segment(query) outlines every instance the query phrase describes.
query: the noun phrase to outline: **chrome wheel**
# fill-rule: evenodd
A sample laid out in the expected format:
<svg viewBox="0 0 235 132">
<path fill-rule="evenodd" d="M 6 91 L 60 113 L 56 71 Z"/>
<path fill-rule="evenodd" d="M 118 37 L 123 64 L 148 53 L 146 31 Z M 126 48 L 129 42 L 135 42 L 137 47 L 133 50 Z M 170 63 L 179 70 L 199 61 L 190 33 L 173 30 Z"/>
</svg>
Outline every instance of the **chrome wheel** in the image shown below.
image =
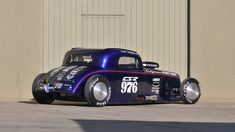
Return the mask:
<svg viewBox="0 0 235 132">
<path fill-rule="evenodd" d="M 101 75 L 92 75 L 86 82 L 84 92 L 85 98 L 89 105 L 97 107 L 102 107 L 108 104 L 109 100 L 111 96 L 111 84 L 106 77 L 105 77 Z"/>
<path fill-rule="evenodd" d="M 107 87 L 105 83 L 101 82 L 99 82 L 95 84 L 93 91 L 94 93 L 94 97 L 97 99 L 95 100 L 102 101 L 106 98 L 106 97 L 108 93 Z"/>
<path fill-rule="evenodd" d="M 186 78 L 181 84 L 180 89 L 180 93 L 182 101 L 186 104 L 193 104 L 197 103 L 201 95 L 201 89 L 199 83 L 196 79 L 192 78 Z"/>
<path fill-rule="evenodd" d="M 200 94 L 200 90 L 199 86 L 195 83 L 187 83 L 189 84 L 185 85 L 185 93 L 186 95 L 189 100 L 193 100 L 197 99 Z"/>
</svg>

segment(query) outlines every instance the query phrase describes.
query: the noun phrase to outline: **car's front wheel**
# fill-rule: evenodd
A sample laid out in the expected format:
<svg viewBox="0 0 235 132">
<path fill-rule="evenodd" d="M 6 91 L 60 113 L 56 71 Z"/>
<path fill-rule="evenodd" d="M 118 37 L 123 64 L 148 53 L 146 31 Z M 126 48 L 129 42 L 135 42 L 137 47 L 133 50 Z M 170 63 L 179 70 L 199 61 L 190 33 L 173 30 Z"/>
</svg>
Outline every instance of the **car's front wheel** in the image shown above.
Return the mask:
<svg viewBox="0 0 235 132">
<path fill-rule="evenodd" d="M 182 100 L 185 104 L 193 104 L 197 103 L 201 95 L 201 91 L 199 83 L 196 79 L 192 78 L 188 78 L 184 80 L 181 84 L 180 88 L 180 92 Z"/>
<path fill-rule="evenodd" d="M 99 107 L 105 106 L 108 102 L 111 96 L 111 85 L 107 78 L 101 75 L 93 75 L 95 76 L 91 76 L 87 81 L 85 85 L 84 94 L 87 101 L 89 105 Z"/>
<path fill-rule="evenodd" d="M 43 104 L 51 104 L 54 100 L 54 98 L 52 93 L 46 93 L 43 87 L 43 84 L 42 79 L 45 75 L 45 73 L 41 73 L 43 74 L 39 74 L 35 79 L 33 82 L 32 89 L 32 93 L 34 98 L 38 103 Z"/>
</svg>

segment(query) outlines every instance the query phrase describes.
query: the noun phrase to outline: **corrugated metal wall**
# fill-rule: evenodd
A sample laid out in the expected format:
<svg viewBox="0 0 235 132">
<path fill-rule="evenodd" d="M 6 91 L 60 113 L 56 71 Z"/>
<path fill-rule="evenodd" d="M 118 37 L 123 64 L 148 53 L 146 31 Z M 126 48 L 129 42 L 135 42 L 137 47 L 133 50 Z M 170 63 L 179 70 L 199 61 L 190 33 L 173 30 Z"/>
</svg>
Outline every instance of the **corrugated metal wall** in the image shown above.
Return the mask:
<svg viewBox="0 0 235 132">
<path fill-rule="evenodd" d="M 64 53 L 73 47 L 98 48 L 115 47 L 131 49 L 139 52 L 143 59 L 146 60 L 159 62 L 161 69 L 179 72 L 181 76 L 186 77 L 187 66 L 186 68 L 187 60 L 187 36 L 186 32 L 187 10 L 187 0 L 44 0 L 43 15 L 44 20 L 43 21 L 44 26 L 43 29 L 43 43 L 42 47 L 43 55 L 43 70 L 47 71 L 52 68 L 61 64 Z"/>
</svg>

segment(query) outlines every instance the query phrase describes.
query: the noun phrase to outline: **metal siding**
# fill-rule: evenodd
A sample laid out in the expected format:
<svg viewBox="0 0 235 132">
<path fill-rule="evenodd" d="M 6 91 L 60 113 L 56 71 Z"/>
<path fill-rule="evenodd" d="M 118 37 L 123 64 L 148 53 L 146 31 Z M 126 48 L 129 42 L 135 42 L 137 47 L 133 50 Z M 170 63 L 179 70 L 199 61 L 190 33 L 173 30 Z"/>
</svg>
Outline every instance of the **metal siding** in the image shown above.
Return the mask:
<svg viewBox="0 0 235 132">
<path fill-rule="evenodd" d="M 187 0 L 44 0 L 43 13 L 44 17 L 43 26 L 43 70 L 47 71 L 55 67 L 60 65 L 65 52 L 73 47 L 96 48 L 117 47 L 131 49 L 139 52 L 143 59 L 143 60 L 147 60 L 159 62 L 161 69 L 179 72 L 181 76 L 186 77 L 187 65 L 187 39 L 186 27 L 187 7 Z"/>
</svg>

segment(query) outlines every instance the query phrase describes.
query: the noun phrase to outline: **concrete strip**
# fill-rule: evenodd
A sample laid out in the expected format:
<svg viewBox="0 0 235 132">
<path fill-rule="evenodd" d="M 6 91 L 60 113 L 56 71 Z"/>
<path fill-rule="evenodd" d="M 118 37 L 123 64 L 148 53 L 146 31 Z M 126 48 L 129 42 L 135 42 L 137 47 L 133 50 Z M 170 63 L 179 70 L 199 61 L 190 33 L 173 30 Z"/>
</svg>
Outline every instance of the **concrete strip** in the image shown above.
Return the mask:
<svg viewBox="0 0 235 132">
<path fill-rule="evenodd" d="M 235 132 L 235 102 L 200 102 L 196 105 L 174 104 L 161 104 L 139 105 L 106 106 L 102 108 L 90 107 L 83 103 L 65 102 L 56 102 L 51 105 L 43 105 L 37 104 L 31 101 L 0 101 L 0 131 L 7 132 L 17 131 L 18 132 L 41 132 L 39 131 L 48 132 L 54 131 L 59 132 L 79 132 L 77 131 L 86 132 L 91 132 L 95 131 L 100 132 L 106 131 L 111 132 L 126 131 L 131 132 L 129 131 L 141 132 L 145 131 L 178 132 L 194 131 L 197 132 L 211 132 L 209 131 L 218 132 L 224 131 L 229 132 Z"/>
</svg>

